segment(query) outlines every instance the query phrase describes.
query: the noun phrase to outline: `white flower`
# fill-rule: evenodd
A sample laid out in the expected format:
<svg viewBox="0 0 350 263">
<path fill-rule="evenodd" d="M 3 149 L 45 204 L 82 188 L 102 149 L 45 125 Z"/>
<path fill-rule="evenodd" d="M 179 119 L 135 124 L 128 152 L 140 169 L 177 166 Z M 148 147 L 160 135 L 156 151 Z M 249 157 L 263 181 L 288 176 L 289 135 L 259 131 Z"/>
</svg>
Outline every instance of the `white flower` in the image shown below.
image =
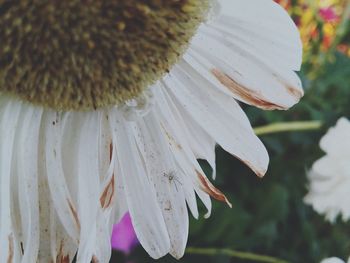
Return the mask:
<svg viewBox="0 0 350 263">
<path fill-rule="evenodd" d="M 320 263 L 344 263 L 346 262 L 338 258 L 334 257 L 331 258 L 327 258 L 322 260 Z M 350 260 L 347 261 L 350 262 Z"/>
<path fill-rule="evenodd" d="M 74 57 L 82 51 L 74 43 L 84 40 L 88 49 L 94 50 L 99 43 L 109 47 L 108 39 L 98 42 L 88 33 L 73 35 L 71 40 L 62 35 L 62 29 L 80 33 L 79 21 L 73 13 L 63 12 L 64 16 L 72 15 L 72 23 L 57 24 L 57 8 L 53 5 L 40 9 L 41 15 L 49 20 L 44 30 L 59 30 L 49 38 L 45 38 L 48 31 L 41 32 L 43 41 L 36 43 L 32 33 L 35 28 L 24 19 L 15 19 L 7 33 L 16 35 L 9 43 L 28 34 L 29 51 L 23 49 L 24 43 L 20 43 L 16 52 L 0 61 L 0 76 L 4 74 L 0 98 L 0 256 L 7 262 L 24 263 L 47 262 L 71 262 L 77 251 L 77 263 L 108 262 L 110 255 L 110 238 L 112 227 L 128 209 L 138 238 L 142 245 L 154 259 L 170 253 L 178 259 L 184 254 L 188 233 L 188 207 L 194 217 L 198 218 L 196 194 L 207 208 L 209 217 L 211 209 L 210 196 L 229 203 L 225 196 L 209 182 L 196 159 L 206 159 L 215 171 L 215 147 L 216 143 L 248 165 L 259 176 L 264 176 L 268 165 L 268 155 L 263 145 L 255 135 L 246 116 L 239 105 L 239 101 L 265 109 L 287 109 L 298 102 L 303 93 L 300 81 L 295 72 L 300 69 L 302 48 L 297 28 L 284 10 L 271 0 L 219 0 L 210 21 L 203 22 L 192 39 L 187 50 L 167 75 L 131 99 L 114 106 L 99 107 L 86 111 L 72 110 L 59 110 L 61 101 L 51 94 L 58 83 L 67 83 L 67 91 L 72 92 L 71 83 L 85 88 L 70 96 L 59 90 L 61 100 L 92 106 L 83 99 L 90 96 L 94 107 L 97 95 L 109 101 L 110 97 L 98 94 L 93 96 L 89 92 L 99 91 L 100 85 L 91 89 L 89 80 L 103 86 L 110 83 L 99 78 L 106 72 L 95 69 L 99 65 L 82 63 Z M 0 13 L 0 34 L 6 34 L 1 30 L 21 8 L 9 4 L 1 10 L 8 13 L 4 19 Z M 118 61 L 120 68 L 127 68 L 121 73 L 129 82 L 128 73 L 142 76 L 139 66 Z M 203 3 L 198 0 L 188 0 L 174 3 L 189 3 L 180 10 L 188 12 L 193 9 L 192 3 Z M 137 6 L 145 17 L 151 12 L 142 0 Z M 120 31 L 129 29 L 122 20 L 115 25 Z M 133 10 L 125 10 L 125 18 L 133 18 Z M 97 8 L 89 10 L 104 25 L 105 20 L 95 15 Z M 88 72 L 93 78 L 86 77 L 87 85 L 80 85 Z M 71 49 L 59 44 L 73 41 Z M 34 55 L 41 51 L 51 59 Z M 97 5 L 101 1 L 89 2 L 80 12 L 93 3 Z M 2 47 L 6 52 L 11 52 L 11 45 Z M 75 80 L 70 69 L 78 72 Z M 54 60 L 53 65 L 47 64 L 50 59 Z M 108 63 L 108 56 L 101 63 Z M 145 54 L 152 58 L 148 49 Z M 106 38 L 102 27 L 101 35 Z M 31 46 L 40 48 L 32 51 Z M 78 1 L 71 1 L 73 7 Z M 97 58 L 101 53 L 95 52 Z"/>
<path fill-rule="evenodd" d="M 335 127 L 331 128 L 321 140 L 320 145 L 321 149 L 326 152 L 326 155 L 314 163 L 311 170 L 308 175 L 310 183 L 310 188 L 308 193 L 304 200 L 308 204 L 312 205 L 317 212 L 325 215 L 327 220 L 334 222 L 337 216 L 341 214 L 344 221 L 350 219 L 350 206 L 348 200 L 350 185 L 350 165 L 348 157 L 350 153 L 350 122 L 345 118 L 341 118 L 337 123 Z"/>
</svg>

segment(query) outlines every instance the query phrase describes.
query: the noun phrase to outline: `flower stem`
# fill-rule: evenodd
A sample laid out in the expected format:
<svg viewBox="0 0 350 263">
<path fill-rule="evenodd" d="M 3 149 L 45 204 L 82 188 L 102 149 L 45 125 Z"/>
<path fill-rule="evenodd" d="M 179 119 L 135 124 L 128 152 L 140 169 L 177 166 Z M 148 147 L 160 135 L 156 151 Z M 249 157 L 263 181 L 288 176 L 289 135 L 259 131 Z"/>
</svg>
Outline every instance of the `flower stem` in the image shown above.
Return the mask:
<svg viewBox="0 0 350 263">
<path fill-rule="evenodd" d="M 317 130 L 321 128 L 322 126 L 322 122 L 320 121 L 299 121 L 297 122 L 283 122 L 271 124 L 265 126 L 257 127 L 254 130 L 257 136 L 258 135 L 264 135 L 283 132 L 298 131 L 306 131 Z"/>
<path fill-rule="evenodd" d="M 201 255 L 210 256 L 220 255 L 224 255 L 235 258 L 252 261 L 258 262 L 273 263 L 288 263 L 287 261 L 280 259 L 268 256 L 255 254 L 247 252 L 246 252 L 237 251 L 229 249 L 209 248 L 198 248 L 190 247 L 186 249 L 187 254 Z"/>
</svg>

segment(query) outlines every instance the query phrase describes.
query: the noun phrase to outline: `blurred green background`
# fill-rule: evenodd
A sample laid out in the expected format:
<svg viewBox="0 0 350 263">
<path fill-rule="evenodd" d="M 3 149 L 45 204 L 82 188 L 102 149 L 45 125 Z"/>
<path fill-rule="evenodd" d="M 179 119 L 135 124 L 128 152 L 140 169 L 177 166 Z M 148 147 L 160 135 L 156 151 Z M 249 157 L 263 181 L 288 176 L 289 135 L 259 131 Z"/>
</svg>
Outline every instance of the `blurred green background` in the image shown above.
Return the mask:
<svg viewBox="0 0 350 263">
<path fill-rule="evenodd" d="M 287 112 L 267 112 L 243 105 L 254 127 L 279 122 L 307 120 L 321 120 L 323 124 L 322 128 L 314 131 L 290 132 L 266 135 L 261 138 L 269 152 L 271 160 L 269 170 L 264 179 L 259 179 L 241 163 L 221 149 L 217 147 L 217 178 L 214 184 L 225 193 L 233 204 L 233 208 L 229 209 L 225 204 L 214 201 L 212 215 L 208 220 L 203 218 L 205 212 L 203 206 L 201 219 L 197 221 L 191 217 L 190 233 L 188 247 L 205 248 L 224 248 L 276 257 L 292 263 L 309 263 L 318 262 L 325 257 L 336 256 L 346 259 L 350 254 L 350 223 L 342 222 L 339 218 L 336 224 L 332 225 L 302 202 L 307 190 L 306 171 L 311 167 L 312 163 L 323 155 L 318 145 L 320 139 L 329 127 L 335 124 L 336 120 L 342 116 L 350 117 L 350 25 L 349 21 L 350 5 L 349 0 L 301 1 L 280 0 L 279 2 L 288 10 L 300 28 L 305 47 L 303 68 L 300 74 L 304 84 L 305 96 L 299 104 Z M 189 263 L 206 262 L 210 263 L 249 262 L 256 262 L 218 254 L 204 256 L 188 253 L 179 261 L 168 257 L 155 261 L 151 259 L 141 247 L 138 247 L 129 255 L 114 251 L 111 262 L 143 263 L 148 262 L 174 262 Z M 204 169 L 209 173 L 209 166 L 203 162 Z"/>
</svg>

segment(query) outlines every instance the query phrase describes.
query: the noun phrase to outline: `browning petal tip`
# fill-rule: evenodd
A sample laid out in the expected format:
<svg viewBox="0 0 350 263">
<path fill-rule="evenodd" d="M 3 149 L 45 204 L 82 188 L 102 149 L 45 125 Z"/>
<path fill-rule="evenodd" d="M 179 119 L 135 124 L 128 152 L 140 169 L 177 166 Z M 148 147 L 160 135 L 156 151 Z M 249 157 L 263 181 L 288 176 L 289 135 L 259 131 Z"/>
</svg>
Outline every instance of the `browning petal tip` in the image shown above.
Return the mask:
<svg viewBox="0 0 350 263">
<path fill-rule="evenodd" d="M 197 175 L 199 179 L 200 184 L 203 190 L 208 194 L 215 199 L 219 201 L 224 202 L 231 208 L 232 208 L 232 205 L 225 195 L 210 182 L 205 175 L 203 175 L 198 171 L 196 171 Z"/>
</svg>

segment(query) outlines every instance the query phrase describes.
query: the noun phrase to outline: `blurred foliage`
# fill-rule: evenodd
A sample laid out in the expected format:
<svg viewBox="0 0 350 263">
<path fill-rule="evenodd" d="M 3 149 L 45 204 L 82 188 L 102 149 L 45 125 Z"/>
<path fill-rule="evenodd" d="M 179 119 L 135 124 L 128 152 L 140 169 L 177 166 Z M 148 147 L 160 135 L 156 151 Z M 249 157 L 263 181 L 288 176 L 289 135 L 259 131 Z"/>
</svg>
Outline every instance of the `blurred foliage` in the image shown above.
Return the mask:
<svg viewBox="0 0 350 263">
<path fill-rule="evenodd" d="M 231 210 L 224 204 L 213 201 L 212 216 L 208 219 L 191 219 L 189 246 L 225 248 L 273 256 L 294 263 L 315 263 L 326 257 L 337 256 L 346 259 L 350 253 L 350 223 L 345 223 L 338 219 L 337 223 L 332 225 L 302 202 L 307 190 L 306 172 L 315 160 L 324 155 L 317 144 L 329 126 L 333 125 L 340 116 L 350 117 L 350 60 L 347 53 L 330 45 L 326 51 L 322 46 L 322 38 L 318 38 L 318 48 L 306 47 L 305 61 L 301 74 L 305 90 L 305 96 L 299 104 L 288 112 L 265 112 L 252 107 L 244 106 L 253 126 L 258 126 L 282 121 L 321 120 L 325 123 L 320 131 L 284 133 L 262 136 L 261 138 L 269 152 L 271 158 L 269 171 L 264 179 L 259 179 L 240 162 L 221 149 L 217 147 L 217 163 L 218 173 L 215 185 L 227 195 L 234 206 Z M 180 261 L 167 257 L 156 261 L 161 263 L 174 262 L 192 263 L 201 262 L 215 263 L 246 262 L 220 255 L 211 257 L 186 254 Z M 136 263 L 155 262 L 139 247 L 128 257 L 115 251 L 111 262 L 132 262 Z M 292 13 L 301 8 L 306 9 L 305 1 L 284 1 L 293 9 Z M 350 35 L 337 33 L 335 28 L 335 35 L 342 38 L 336 40 L 338 44 L 349 46 Z M 209 166 L 203 161 L 203 168 L 210 174 Z M 338 1 L 334 7 L 338 8 L 341 1 Z M 345 22 L 338 20 L 338 26 Z M 296 5 L 300 2 L 304 2 L 302 6 Z M 316 18 L 317 27 L 321 28 Z M 312 59 L 317 56 L 317 63 Z M 205 212 L 201 206 L 203 216 Z M 322 56 L 327 58 L 319 60 Z"/>
</svg>

